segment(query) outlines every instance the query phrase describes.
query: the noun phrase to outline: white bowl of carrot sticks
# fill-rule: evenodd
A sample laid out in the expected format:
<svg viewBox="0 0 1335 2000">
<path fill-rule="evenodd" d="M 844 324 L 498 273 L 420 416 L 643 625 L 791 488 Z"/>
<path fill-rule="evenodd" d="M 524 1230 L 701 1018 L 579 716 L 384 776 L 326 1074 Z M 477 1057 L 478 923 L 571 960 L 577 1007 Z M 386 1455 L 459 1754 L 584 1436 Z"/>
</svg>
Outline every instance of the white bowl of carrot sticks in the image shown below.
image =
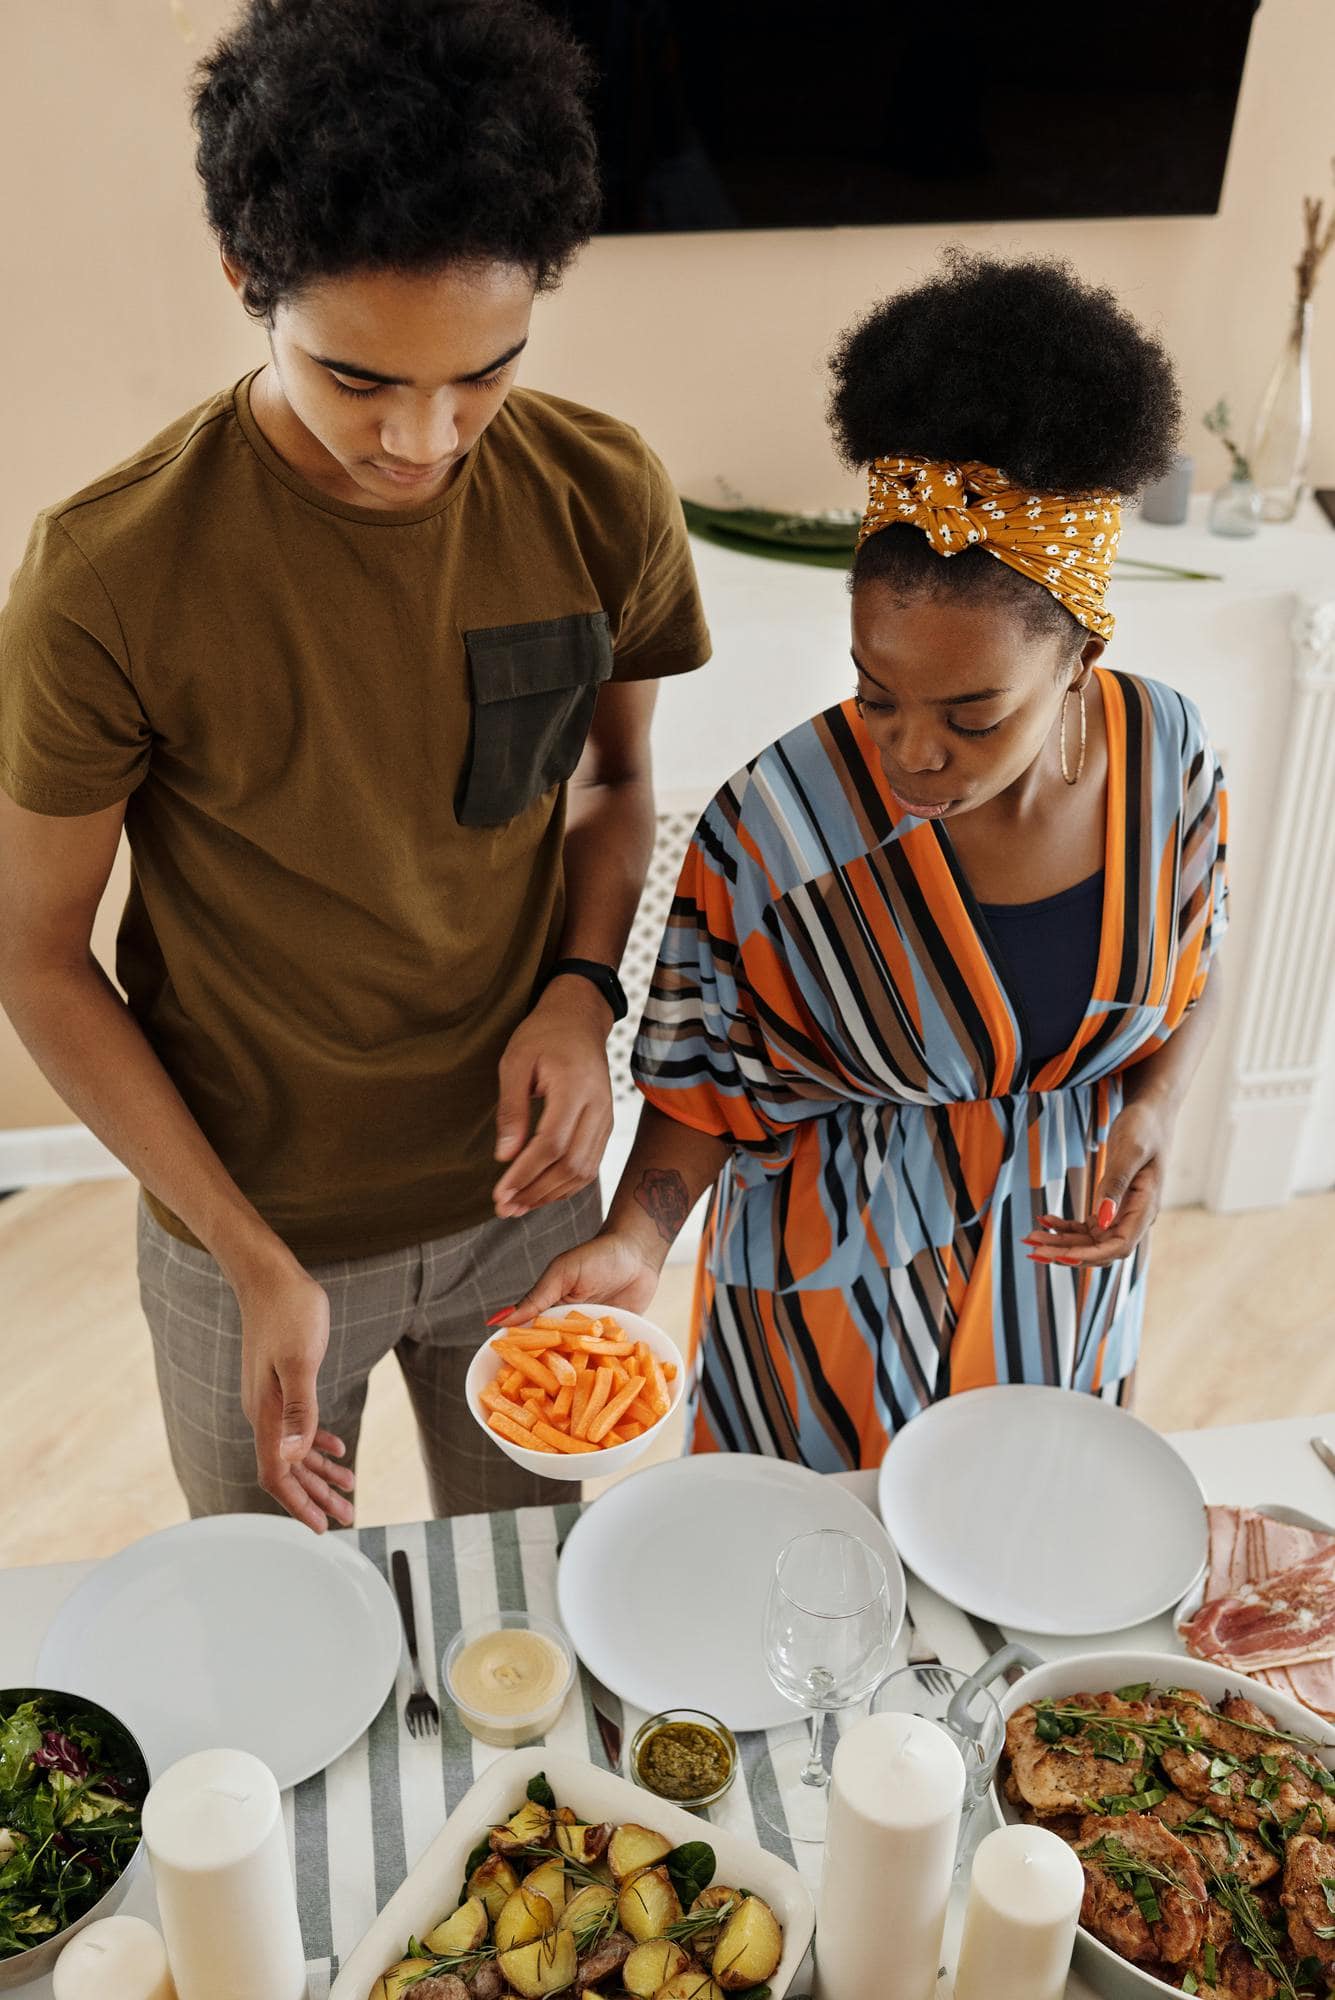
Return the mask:
<svg viewBox="0 0 1335 2000">
<path fill-rule="evenodd" d="M 685 1372 L 677 1346 L 663 1330 L 633 1312 L 596 1304 L 557 1306 L 535 1317 L 531 1324 L 506 1327 L 489 1337 L 472 1360 L 466 1380 L 467 1402 L 477 1422 L 513 1461 L 546 1478 L 572 1480 L 603 1475 L 630 1465 L 644 1453 L 663 1423 L 681 1402 Z"/>
</svg>

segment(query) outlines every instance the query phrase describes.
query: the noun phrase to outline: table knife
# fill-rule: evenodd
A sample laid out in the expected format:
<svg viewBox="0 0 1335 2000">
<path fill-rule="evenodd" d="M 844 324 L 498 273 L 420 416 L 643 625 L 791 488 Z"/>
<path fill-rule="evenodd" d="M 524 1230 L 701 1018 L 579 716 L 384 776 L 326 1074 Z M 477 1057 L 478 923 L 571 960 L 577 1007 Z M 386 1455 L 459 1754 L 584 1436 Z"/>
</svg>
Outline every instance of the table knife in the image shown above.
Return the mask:
<svg viewBox="0 0 1335 2000">
<path fill-rule="evenodd" d="M 1325 1438 L 1317 1436 L 1310 1439 L 1311 1448 L 1329 1472 L 1335 1475 L 1335 1449 Z"/>
<path fill-rule="evenodd" d="M 624 1712 L 622 1700 L 586 1669 L 586 1679 L 601 1741 L 609 1764 L 613 1771 L 620 1771 L 624 1728 Z"/>
</svg>

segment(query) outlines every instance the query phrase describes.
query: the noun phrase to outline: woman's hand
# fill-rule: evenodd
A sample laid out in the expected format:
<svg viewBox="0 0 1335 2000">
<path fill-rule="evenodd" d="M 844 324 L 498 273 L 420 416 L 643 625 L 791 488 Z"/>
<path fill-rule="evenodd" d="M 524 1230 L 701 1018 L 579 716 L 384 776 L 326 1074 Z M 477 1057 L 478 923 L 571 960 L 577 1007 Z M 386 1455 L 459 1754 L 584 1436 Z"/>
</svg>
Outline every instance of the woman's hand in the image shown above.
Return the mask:
<svg viewBox="0 0 1335 2000">
<path fill-rule="evenodd" d="M 1130 1102 L 1113 1121 L 1107 1139 L 1104 1173 L 1094 1195 L 1091 1218 L 1081 1222 L 1047 1214 L 1025 1239 L 1032 1261 L 1083 1266 L 1106 1265 L 1130 1256 L 1152 1225 L 1160 1208 L 1167 1154 L 1173 1130 L 1171 1117 L 1149 1099 Z"/>
<path fill-rule="evenodd" d="M 657 1288 L 661 1267 L 634 1237 L 607 1228 L 590 1241 L 556 1257 L 526 1297 L 502 1317 L 517 1324 L 562 1302 L 594 1302 L 639 1313 L 648 1306 Z"/>
</svg>

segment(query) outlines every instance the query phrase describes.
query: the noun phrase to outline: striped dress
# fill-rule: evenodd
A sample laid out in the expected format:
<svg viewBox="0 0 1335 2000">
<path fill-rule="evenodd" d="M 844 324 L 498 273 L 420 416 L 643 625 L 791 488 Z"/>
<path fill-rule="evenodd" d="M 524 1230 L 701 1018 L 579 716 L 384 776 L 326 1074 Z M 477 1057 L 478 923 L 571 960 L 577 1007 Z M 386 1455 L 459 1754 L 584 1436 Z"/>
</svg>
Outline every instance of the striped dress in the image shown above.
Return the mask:
<svg viewBox="0 0 1335 2000">
<path fill-rule="evenodd" d="M 1199 997 L 1226 921 L 1226 800 L 1221 775 L 1194 706 L 1166 686 L 1099 669 L 1108 747 L 1104 907 L 1094 991 L 1072 1045 L 1046 1063 L 1029 1060 L 1024 1015 L 942 824 L 913 818 L 894 799 L 852 700 L 792 730 L 722 788 L 702 817 L 686 856 L 635 1050 L 635 1081 L 666 1116 L 731 1141 L 734 1151 L 713 1193 L 702 1244 L 694 1316 L 695 1448 L 767 1452 L 826 1471 L 878 1464 L 891 1435 L 935 1398 L 1003 1381 L 1057 1384 L 1115 1397 L 1137 1361 L 1149 1245 L 1125 1260 L 1090 1270 L 1031 1263 L 1021 1241 L 1045 1212 L 1081 1218 L 1101 1174 L 1107 1130 L 1123 1103 L 1122 1071 L 1164 1044 Z"/>
</svg>

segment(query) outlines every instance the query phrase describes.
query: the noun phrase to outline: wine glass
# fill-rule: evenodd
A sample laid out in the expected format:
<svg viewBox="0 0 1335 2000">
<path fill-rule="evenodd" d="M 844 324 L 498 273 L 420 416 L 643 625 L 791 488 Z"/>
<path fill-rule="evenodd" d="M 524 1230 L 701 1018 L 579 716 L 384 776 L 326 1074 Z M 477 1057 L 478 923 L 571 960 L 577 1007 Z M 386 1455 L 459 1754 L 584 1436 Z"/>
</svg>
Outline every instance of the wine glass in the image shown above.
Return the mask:
<svg viewBox="0 0 1335 2000">
<path fill-rule="evenodd" d="M 965 1788 L 956 1861 L 957 1875 L 970 1855 L 988 1820 L 987 1800 L 1005 1739 L 1005 1724 L 995 1697 L 976 1677 L 935 1664 L 921 1664 L 892 1672 L 876 1691 L 871 1702 L 871 1714 L 902 1713 L 927 1718 L 945 1731 L 955 1743 L 965 1764 Z"/>
<path fill-rule="evenodd" d="M 764 1621 L 764 1644 L 767 1669 L 776 1689 L 810 1714 L 810 1738 L 777 1745 L 770 1754 L 774 1786 L 760 1785 L 754 1798 L 758 1811 L 775 1830 L 799 1842 L 823 1842 L 828 1808 L 829 1777 L 821 1748 L 825 1715 L 851 1708 L 866 1700 L 887 1671 L 894 1634 L 885 1570 L 879 1556 L 856 1536 L 828 1528 L 797 1536 L 779 1552 L 769 1590 Z"/>
</svg>

